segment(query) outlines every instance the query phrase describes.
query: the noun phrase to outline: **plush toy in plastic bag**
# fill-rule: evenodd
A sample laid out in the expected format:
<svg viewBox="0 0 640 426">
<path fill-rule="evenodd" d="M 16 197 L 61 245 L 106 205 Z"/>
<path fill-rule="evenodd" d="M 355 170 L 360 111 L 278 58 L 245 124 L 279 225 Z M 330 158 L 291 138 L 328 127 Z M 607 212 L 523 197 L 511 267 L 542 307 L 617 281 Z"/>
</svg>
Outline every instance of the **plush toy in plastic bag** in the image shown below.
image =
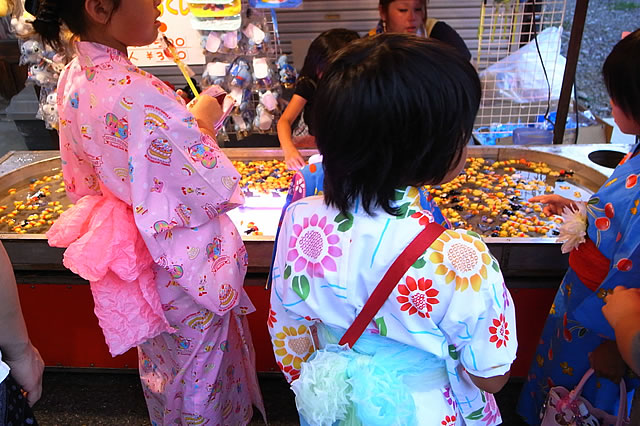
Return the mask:
<svg viewBox="0 0 640 426">
<path fill-rule="evenodd" d="M 214 85 L 218 85 L 223 86 L 225 82 L 225 78 L 230 65 L 231 64 L 224 62 L 217 61 L 208 63 L 202 76 L 202 84 L 205 86 Z"/>
<path fill-rule="evenodd" d="M 253 58 L 253 64 L 252 62 L 254 72 L 253 76 L 255 84 L 258 88 L 270 88 L 273 84 L 272 72 L 268 62 L 266 58 Z"/>
<path fill-rule="evenodd" d="M 44 55 L 44 50 L 40 42 L 36 40 L 25 40 L 20 47 L 21 56 L 20 57 L 19 64 L 21 65 L 39 63 Z"/>
<path fill-rule="evenodd" d="M 265 51 L 264 46 L 265 42 L 269 40 L 267 38 L 267 34 L 260 26 L 250 22 L 243 30 L 242 32 L 247 39 L 246 44 L 245 53 L 249 55 L 255 54 Z"/>
<path fill-rule="evenodd" d="M 287 55 L 283 55 L 278 58 L 277 63 L 280 82 L 285 88 L 289 89 L 294 87 L 297 77 L 297 73 L 294 67 L 289 64 Z"/>
<path fill-rule="evenodd" d="M 507 99 L 517 103 L 525 103 L 547 101 L 549 90 L 542 66 L 541 59 L 544 64 L 551 86 L 551 99 L 558 99 L 560 94 L 566 60 L 560 53 L 562 28 L 550 27 L 538 34 L 537 38 L 540 51 L 540 57 L 534 40 L 530 42 L 515 52 L 487 68 L 480 73 L 480 77 L 483 84 L 483 99 Z"/>
<path fill-rule="evenodd" d="M 233 124 L 234 130 L 236 134 L 238 140 L 243 139 L 248 136 L 251 129 L 251 117 L 245 112 L 241 114 L 232 114 L 231 116 Z"/>
<path fill-rule="evenodd" d="M 252 84 L 252 77 L 250 69 L 248 63 L 242 59 L 237 59 L 231 66 L 229 73 L 231 77 L 230 85 L 241 87 L 241 88 L 248 87 Z"/>
<path fill-rule="evenodd" d="M 260 104 L 256 107 L 256 114 L 254 118 L 253 123 L 254 129 L 265 132 L 270 130 L 272 126 L 274 118 L 274 115 L 266 109 L 264 105 Z"/>
<path fill-rule="evenodd" d="M 51 70 L 47 63 L 43 61 L 40 62 L 29 67 L 28 76 L 28 81 L 38 85 L 42 87 L 46 87 L 55 86 L 57 83 L 57 79 L 55 75 Z"/>
<path fill-rule="evenodd" d="M 40 98 L 43 99 L 44 97 L 44 101 L 41 101 L 39 111 L 39 117 L 44 121 L 47 128 L 54 129 L 58 129 L 58 122 L 59 120 L 57 104 L 57 94 L 55 89 L 51 92 L 48 90 L 43 89 L 40 94 Z"/>
<path fill-rule="evenodd" d="M 245 12 L 244 16 L 242 33 L 244 36 L 244 53 L 251 56 L 259 54 L 266 54 L 268 51 L 270 40 L 268 19 L 264 11 L 252 8 L 248 8 Z"/>
<path fill-rule="evenodd" d="M 259 93 L 260 104 L 261 104 L 269 111 L 273 112 L 277 111 L 278 107 L 278 94 L 269 90 Z"/>
</svg>

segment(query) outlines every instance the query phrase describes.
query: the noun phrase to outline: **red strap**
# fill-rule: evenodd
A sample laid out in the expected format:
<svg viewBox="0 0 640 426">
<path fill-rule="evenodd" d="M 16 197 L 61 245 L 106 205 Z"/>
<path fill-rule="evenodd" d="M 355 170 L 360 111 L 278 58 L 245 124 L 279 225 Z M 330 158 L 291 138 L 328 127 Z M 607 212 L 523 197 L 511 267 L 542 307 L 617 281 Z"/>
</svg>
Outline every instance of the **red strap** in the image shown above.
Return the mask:
<svg viewBox="0 0 640 426">
<path fill-rule="evenodd" d="M 380 309 L 407 270 L 416 262 L 439 236 L 445 231 L 444 227 L 436 223 L 429 223 L 414 239 L 395 260 L 373 292 L 356 318 L 353 323 L 345 333 L 339 343 L 341 345 L 347 344 L 352 348 L 375 315 Z"/>
</svg>

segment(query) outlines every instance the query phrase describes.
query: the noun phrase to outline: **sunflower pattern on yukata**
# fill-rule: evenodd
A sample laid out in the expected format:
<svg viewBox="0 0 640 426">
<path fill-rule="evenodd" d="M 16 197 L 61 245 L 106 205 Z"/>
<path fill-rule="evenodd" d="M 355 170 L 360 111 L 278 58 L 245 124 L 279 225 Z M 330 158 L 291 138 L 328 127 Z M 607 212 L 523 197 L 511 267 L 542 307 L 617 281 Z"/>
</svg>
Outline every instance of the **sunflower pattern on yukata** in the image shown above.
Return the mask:
<svg viewBox="0 0 640 426">
<path fill-rule="evenodd" d="M 610 260 L 610 269 L 605 279 L 596 291 L 592 291 L 581 282 L 575 271 L 569 268 L 557 293 L 548 317 L 531 367 L 518 404 L 518 411 L 531 426 L 540 422 L 540 411 L 550 388 L 554 386 L 562 386 L 573 389 L 590 367 L 588 355 L 606 339 L 615 340 L 615 334 L 604 317 L 601 310 L 606 295 L 619 285 L 640 289 L 639 273 L 640 269 L 640 186 L 637 181 L 640 170 L 640 156 L 632 156 L 637 146 L 621 161 L 607 182 L 591 197 L 587 204 L 588 221 L 587 234 L 602 254 Z M 610 413 L 617 412 L 619 397 L 619 386 L 606 379 L 593 376 L 583 388 L 582 395 L 594 406 Z M 626 377 L 629 394 L 640 384 L 637 378 Z"/>
<path fill-rule="evenodd" d="M 449 383 L 440 389 L 437 398 L 427 398 L 418 392 L 412 392 L 417 407 L 429 407 L 416 413 L 421 425 L 494 425 L 502 423 L 493 395 L 481 391 L 471 383 L 467 372 L 484 378 L 505 374 L 515 358 L 517 345 L 513 303 L 497 263 L 477 234 L 464 230 L 446 230 L 404 276 L 365 332 L 379 335 L 436 356 L 446 367 Z M 277 362 L 289 382 L 299 377 L 301 365 L 314 353 L 312 334 L 313 325 L 319 323 L 344 331 L 349 327 L 390 265 L 427 222 L 436 220 L 437 206 L 427 202 L 429 209 L 422 208 L 428 194 L 421 189 L 409 187 L 397 190 L 394 204 L 400 211 L 400 216 L 392 216 L 377 208 L 373 217 L 365 213 L 357 202 L 352 212 L 345 214 L 325 205 L 322 196 L 307 197 L 290 205 L 283 220 L 273 271 L 271 306 L 268 323 Z"/>
<path fill-rule="evenodd" d="M 292 179 L 282 211 L 276 235 L 272 256 L 272 266 L 276 255 L 278 238 L 285 213 L 290 204 L 303 198 L 323 194 L 324 173 L 324 169 L 321 162 L 312 162 L 296 172 Z M 442 214 L 438 206 L 433 200 L 433 196 L 427 191 L 420 187 L 419 192 L 419 201 L 421 210 L 431 212 L 435 222 L 447 228 L 451 228 L 451 224 Z M 266 286 L 268 290 L 271 285 L 273 272 L 270 271 Z M 419 218 L 424 214 L 417 210 L 414 214 Z"/>
</svg>

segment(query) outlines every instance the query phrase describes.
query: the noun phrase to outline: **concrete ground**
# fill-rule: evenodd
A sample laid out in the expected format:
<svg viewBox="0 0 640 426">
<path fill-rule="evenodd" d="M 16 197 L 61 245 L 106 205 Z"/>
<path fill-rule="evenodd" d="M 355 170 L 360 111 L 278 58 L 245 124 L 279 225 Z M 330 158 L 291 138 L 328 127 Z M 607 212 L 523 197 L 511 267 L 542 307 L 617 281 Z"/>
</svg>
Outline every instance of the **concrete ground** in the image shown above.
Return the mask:
<svg viewBox="0 0 640 426">
<path fill-rule="evenodd" d="M 150 425 L 139 380 L 134 370 L 129 373 L 81 373 L 56 370 L 46 372 L 44 378 L 44 387 L 42 399 L 35 405 L 34 410 L 38 423 L 43 426 L 63 425 L 67 426 L 98 425 L 135 425 L 146 426 Z M 293 426 L 299 424 L 293 395 L 281 375 L 267 373 L 260 376 L 260 383 L 270 426 Z M 515 407 L 521 386 L 520 382 L 512 380 L 496 397 L 503 416 L 503 424 L 509 426 L 527 425 L 515 415 Z M 251 426 L 264 424 L 259 415 L 254 414 Z"/>
</svg>

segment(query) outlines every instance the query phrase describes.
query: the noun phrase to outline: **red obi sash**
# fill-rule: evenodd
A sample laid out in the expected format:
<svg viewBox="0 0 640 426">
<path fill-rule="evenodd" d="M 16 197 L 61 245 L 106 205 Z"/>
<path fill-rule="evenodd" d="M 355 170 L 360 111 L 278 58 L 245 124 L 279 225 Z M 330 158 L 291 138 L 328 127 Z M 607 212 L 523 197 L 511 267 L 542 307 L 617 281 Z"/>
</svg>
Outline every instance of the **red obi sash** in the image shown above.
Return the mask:
<svg viewBox="0 0 640 426">
<path fill-rule="evenodd" d="M 576 248 L 570 252 L 569 260 L 569 264 L 583 284 L 592 291 L 596 291 L 605 279 L 610 269 L 610 260 L 601 253 L 591 239 L 587 238 L 584 243 L 581 244 Z"/>
</svg>

